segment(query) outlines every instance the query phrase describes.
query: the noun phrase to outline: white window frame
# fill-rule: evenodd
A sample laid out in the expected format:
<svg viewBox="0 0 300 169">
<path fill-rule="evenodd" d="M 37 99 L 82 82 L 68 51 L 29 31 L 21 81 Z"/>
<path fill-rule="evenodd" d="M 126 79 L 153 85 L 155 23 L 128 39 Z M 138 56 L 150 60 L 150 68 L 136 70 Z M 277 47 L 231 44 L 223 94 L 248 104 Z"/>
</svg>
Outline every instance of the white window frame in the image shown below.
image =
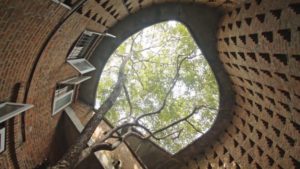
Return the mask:
<svg viewBox="0 0 300 169">
<path fill-rule="evenodd" d="M 70 85 L 77 85 L 91 78 L 91 76 L 80 76 L 78 77 L 74 77 L 63 81 L 59 82 L 59 84 Z"/>
<path fill-rule="evenodd" d="M 77 59 L 67 60 L 68 63 L 72 65 L 72 67 L 73 67 L 79 72 L 81 73 L 79 74 L 84 74 L 92 71 L 96 69 L 90 62 L 87 62 L 89 61 L 83 58 L 81 59 Z M 77 63 L 79 62 L 85 62 L 90 68 L 85 70 L 81 70 L 73 64 Z"/>
<path fill-rule="evenodd" d="M 71 104 L 73 100 L 74 90 L 71 90 L 67 92 L 57 96 L 55 96 L 53 103 L 52 112 L 52 116 L 56 114 Z M 70 101 L 67 102 L 67 103 L 57 110 L 55 110 L 56 105 L 57 101 L 58 101 L 67 96 L 67 95 L 71 95 L 71 97 Z"/>
<path fill-rule="evenodd" d="M 5 138 L 6 140 L 5 134 L 6 136 L 6 132 L 5 127 L 1 127 L 3 128 L 0 128 L 0 153 L 4 152 L 5 150 L 6 142 Z"/>
<path fill-rule="evenodd" d="M 1 123 L 8 120 L 9 119 L 23 112 L 24 112 L 33 107 L 33 105 L 29 104 L 16 103 L 10 102 L 5 102 L 1 104 L 0 105 L 0 110 L 1 112 L 1 108 L 5 106 L 6 105 L 10 105 L 15 106 L 13 105 L 20 106 L 24 106 L 22 107 L 21 107 L 11 112 L 6 114 L 7 115 L 1 116 L 0 117 L 0 123 Z"/>
</svg>

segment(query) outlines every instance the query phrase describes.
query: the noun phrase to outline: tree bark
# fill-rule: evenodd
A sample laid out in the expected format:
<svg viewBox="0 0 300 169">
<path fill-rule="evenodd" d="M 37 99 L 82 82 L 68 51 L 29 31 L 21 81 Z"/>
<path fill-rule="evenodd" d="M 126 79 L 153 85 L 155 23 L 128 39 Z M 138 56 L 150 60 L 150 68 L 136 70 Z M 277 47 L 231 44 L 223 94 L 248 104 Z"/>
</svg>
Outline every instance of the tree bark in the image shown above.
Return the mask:
<svg viewBox="0 0 300 169">
<path fill-rule="evenodd" d="M 125 66 L 129 58 L 125 57 L 121 65 L 118 76 L 118 79 L 113 90 L 110 94 L 109 96 L 100 107 L 99 109 L 95 111 L 95 114 L 89 121 L 82 132 L 79 138 L 69 149 L 65 155 L 58 162 L 55 166 L 51 167 L 51 169 L 63 169 L 72 168 L 76 165 L 80 155 L 83 150 L 87 147 L 87 143 L 90 139 L 97 127 L 100 123 L 102 119 L 105 115 L 111 108 L 114 104 L 116 100 L 119 96 L 122 88 L 122 84 L 124 80 L 125 76 L 124 72 Z"/>
</svg>

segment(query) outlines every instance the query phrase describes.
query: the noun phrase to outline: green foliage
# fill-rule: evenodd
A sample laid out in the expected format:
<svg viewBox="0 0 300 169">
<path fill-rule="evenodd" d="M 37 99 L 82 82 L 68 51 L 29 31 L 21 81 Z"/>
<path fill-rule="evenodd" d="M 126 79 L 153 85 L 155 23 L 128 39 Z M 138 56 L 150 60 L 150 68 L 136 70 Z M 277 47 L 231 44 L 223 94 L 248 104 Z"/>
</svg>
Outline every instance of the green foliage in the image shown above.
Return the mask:
<svg viewBox="0 0 300 169">
<path fill-rule="evenodd" d="M 213 74 L 207 62 L 185 26 L 180 23 L 173 21 L 156 24 L 142 30 L 123 42 L 110 58 L 102 74 L 97 93 L 97 101 L 101 103 L 110 93 L 114 84 L 117 80 L 117 75 L 122 58 L 127 55 L 130 55 L 131 59 L 127 64 L 125 85 L 126 85 L 132 106 L 132 111 L 130 114 L 130 107 L 124 91 L 123 91 L 112 109 L 106 116 L 113 124 L 122 123 L 122 118 L 130 116 L 135 117 L 141 114 L 148 113 L 156 110 L 161 106 L 166 94 L 172 83 L 177 69 L 178 61 L 185 57 L 189 58 L 183 64 L 180 70 L 180 75 L 176 84 L 169 97 L 166 105 L 162 112 L 158 115 L 147 117 L 142 120 L 143 124 L 152 131 L 156 130 L 163 127 L 180 118 L 188 115 L 196 105 L 206 105 L 214 109 L 218 109 L 219 98 L 218 87 Z M 183 122 L 169 129 L 158 134 L 158 136 L 162 136 L 172 132 L 182 130 L 179 139 L 173 139 L 177 134 L 159 141 L 153 140 L 173 154 L 203 134 L 198 132 L 206 132 L 212 124 L 217 112 L 210 109 L 201 109 L 198 113 L 192 116 L 189 120 L 194 126 Z M 196 131 L 193 126 L 200 130 Z M 130 121 L 130 117 L 125 120 Z"/>
</svg>

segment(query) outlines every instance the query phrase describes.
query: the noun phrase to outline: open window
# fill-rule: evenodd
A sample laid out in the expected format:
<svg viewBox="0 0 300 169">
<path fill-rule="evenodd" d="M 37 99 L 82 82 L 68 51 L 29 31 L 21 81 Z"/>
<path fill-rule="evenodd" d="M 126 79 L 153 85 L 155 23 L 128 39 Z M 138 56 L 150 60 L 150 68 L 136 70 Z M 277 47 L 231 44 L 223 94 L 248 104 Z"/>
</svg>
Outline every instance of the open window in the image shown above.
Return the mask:
<svg viewBox="0 0 300 169">
<path fill-rule="evenodd" d="M 79 74 L 84 74 L 92 71 L 96 69 L 93 65 L 86 60 L 84 59 L 75 59 L 73 60 L 68 60 L 67 62 L 73 66 L 71 67 L 73 67 L 79 72 L 81 73 Z"/>
<path fill-rule="evenodd" d="M 1 123 L 8 120 L 13 117 L 18 115 L 23 112 L 24 112 L 33 107 L 33 105 L 28 104 L 14 103 L 10 102 L 7 102 L 0 104 L 0 123 Z"/>
<path fill-rule="evenodd" d="M 91 78 L 91 76 L 78 76 L 80 77 L 75 77 L 65 80 L 61 82 L 59 82 L 59 84 L 66 85 L 77 85 Z"/>
<path fill-rule="evenodd" d="M 6 130 L 5 132 L 5 127 L 1 125 L 0 126 L 0 153 L 4 152 L 5 150 L 5 138 L 6 132 L 5 134 Z"/>
<path fill-rule="evenodd" d="M 55 91 L 55 95 L 53 103 L 53 106 L 52 115 L 54 115 L 56 114 L 71 104 L 73 100 L 74 90 L 67 89 L 69 88 L 67 87 L 63 87 L 65 88 L 58 89 Z"/>
<path fill-rule="evenodd" d="M 51 0 L 56 3 L 57 3 L 70 10 L 72 9 L 72 8 L 78 0 Z"/>
</svg>

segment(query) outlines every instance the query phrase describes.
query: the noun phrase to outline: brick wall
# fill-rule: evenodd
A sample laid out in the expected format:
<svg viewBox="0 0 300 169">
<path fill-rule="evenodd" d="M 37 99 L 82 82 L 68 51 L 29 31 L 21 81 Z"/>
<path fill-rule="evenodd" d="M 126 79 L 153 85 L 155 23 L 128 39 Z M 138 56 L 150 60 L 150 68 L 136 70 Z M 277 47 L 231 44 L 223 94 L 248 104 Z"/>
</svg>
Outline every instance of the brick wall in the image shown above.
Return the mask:
<svg viewBox="0 0 300 169">
<path fill-rule="evenodd" d="M 206 152 L 191 160 L 186 168 L 254 168 L 258 169 L 263 168 L 299 168 L 300 156 L 299 152 L 300 124 L 300 61 L 300 37 L 299 28 L 300 24 L 299 9 L 300 2 L 290 0 L 286 1 L 258 0 L 254 0 L 232 10 L 225 15 L 223 21 L 220 25 L 219 36 L 219 51 L 220 57 L 232 81 L 236 94 L 236 101 L 233 119 L 230 126 L 216 144 L 208 148 Z"/>
</svg>

